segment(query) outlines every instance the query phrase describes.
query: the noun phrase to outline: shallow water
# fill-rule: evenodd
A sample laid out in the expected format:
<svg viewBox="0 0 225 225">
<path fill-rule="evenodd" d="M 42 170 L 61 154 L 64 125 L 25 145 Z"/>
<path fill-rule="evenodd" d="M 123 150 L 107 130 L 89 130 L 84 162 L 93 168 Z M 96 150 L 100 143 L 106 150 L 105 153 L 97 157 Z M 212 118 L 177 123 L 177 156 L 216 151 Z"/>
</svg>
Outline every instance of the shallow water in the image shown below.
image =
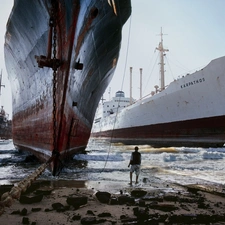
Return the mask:
<svg viewBox="0 0 225 225">
<path fill-rule="evenodd" d="M 151 181 L 158 179 L 162 182 L 173 182 L 183 184 L 188 184 L 200 182 L 214 182 L 220 184 L 225 184 L 224 168 L 225 166 L 225 148 L 187 148 L 183 147 L 179 148 L 153 148 L 147 145 L 140 145 L 139 150 L 142 154 L 142 162 L 140 180 L 148 180 L 151 184 Z M 57 181 L 55 180 L 99 181 L 122 182 L 129 183 L 129 170 L 128 165 L 131 153 L 135 146 L 127 146 L 120 144 L 112 144 L 102 141 L 98 141 L 90 139 L 88 146 L 83 154 L 75 155 L 73 161 L 69 162 L 58 177 L 53 177 L 48 169 L 38 178 L 44 180 Z M 5 184 L 9 184 L 20 181 L 33 172 L 42 163 L 36 162 L 25 162 L 26 154 L 18 153 L 14 147 L 12 142 L 4 145 L 0 145 L 0 185 Z"/>
</svg>

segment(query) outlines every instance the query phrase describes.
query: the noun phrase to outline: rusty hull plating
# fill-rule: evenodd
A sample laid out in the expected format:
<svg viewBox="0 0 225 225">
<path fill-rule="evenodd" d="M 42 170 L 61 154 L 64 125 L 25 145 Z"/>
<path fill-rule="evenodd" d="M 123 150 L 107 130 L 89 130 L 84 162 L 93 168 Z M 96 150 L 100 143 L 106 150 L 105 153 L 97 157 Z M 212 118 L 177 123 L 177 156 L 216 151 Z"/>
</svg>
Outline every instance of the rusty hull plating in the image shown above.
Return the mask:
<svg viewBox="0 0 225 225">
<path fill-rule="evenodd" d="M 66 1 L 60 0 L 51 1 L 47 0 L 16 0 L 7 24 L 7 29 L 5 37 L 5 58 L 8 75 L 11 83 L 13 106 L 13 141 L 15 146 L 21 150 L 29 151 L 45 162 L 55 155 L 51 165 L 54 176 L 59 172 L 63 161 L 79 151 L 85 149 L 88 142 L 96 108 L 101 97 L 112 78 L 119 55 L 122 27 L 131 14 L 131 5 L 130 0 L 113 0 L 109 1 L 97 0 L 70 0 Z M 53 68 L 55 68 L 55 90 L 53 86 Z M 55 114 L 53 105 L 55 93 Z"/>
</svg>

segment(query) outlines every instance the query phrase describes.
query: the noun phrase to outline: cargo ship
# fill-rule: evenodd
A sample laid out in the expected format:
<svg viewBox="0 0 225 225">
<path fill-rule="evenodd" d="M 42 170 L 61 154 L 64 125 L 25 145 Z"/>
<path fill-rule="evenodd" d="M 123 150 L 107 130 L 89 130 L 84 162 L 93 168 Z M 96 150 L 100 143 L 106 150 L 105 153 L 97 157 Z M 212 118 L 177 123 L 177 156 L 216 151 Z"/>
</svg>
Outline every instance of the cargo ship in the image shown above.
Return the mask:
<svg viewBox="0 0 225 225">
<path fill-rule="evenodd" d="M 225 142 L 225 57 L 221 57 L 213 60 L 205 67 L 200 70 L 182 77 L 173 81 L 167 86 L 165 86 L 164 61 L 164 57 L 168 49 L 163 48 L 163 35 L 161 30 L 161 40 L 157 49 L 160 54 L 160 88 L 157 84 L 154 90 L 146 98 L 141 98 L 136 102 L 131 98 L 126 98 L 123 91 L 118 91 L 112 101 L 104 102 L 100 102 L 99 107 L 94 120 L 91 137 L 101 139 L 105 139 L 111 142 L 120 142 L 126 144 L 146 144 L 155 147 L 222 147 Z"/>
<path fill-rule="evenodd" d="M 27 0 L 15 0 L 6 28 L 4 51 L 6 67 L 12 91 L 12 130 L 13 142 L 17 149 L 30 152 L 44 162 L 49 162 L 53 175 L 57 175 L 66 160 L 85 148 L 89 139 L 95 113 L 99 101 L 112 78 L 118 61 L 122 35 L 122 28 L 131 13 L 131 4 L 130 0 Z"/>
</svg>

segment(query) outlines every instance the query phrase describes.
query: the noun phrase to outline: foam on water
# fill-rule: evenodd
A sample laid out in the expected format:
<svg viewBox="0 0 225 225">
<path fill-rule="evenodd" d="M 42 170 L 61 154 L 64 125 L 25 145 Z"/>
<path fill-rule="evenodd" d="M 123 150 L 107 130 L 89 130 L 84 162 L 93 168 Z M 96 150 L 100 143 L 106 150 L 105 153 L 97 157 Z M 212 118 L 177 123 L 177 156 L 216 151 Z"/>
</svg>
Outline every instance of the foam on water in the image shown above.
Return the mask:
<svg viewBox="0 0 225 225">
<path fill-rule="evenodd" d="M 124 159 L 121 155 L 117 154 L 110 154 L 112 155 L 103 154 L 99 153 L 101 154 L 96 155 L 98 154 L 87 154 L 89 155 L 85 154 L 78 154 L 74 156 L 74 159 L 77 160 L 96 161 L 104 161 L 105 163 L 106 159 L 108 161 L 123 161 Z"/>
<path fill-rule="evenodd" d="M 224 154 L 224 153 L 210 152 L 206 152 L 202 154 L 204 160 L 205 159 L 209 159 L 213 160 L 218 159 L 223 159 L 225 155 Z"/>
<path fill-rule="evenodd" d="M 198 182 L 199 180 L 206 181 L 213 181 L 221 184 L 225 183 L 224 173 L 225 167 L 225 148 L 187 148 L 183 147 L 179 148 L 153 148 L 147 145 L 140 145 L 139 150 L 142 154 L 142 162 L 140 178 L 149 180 L 154 179 L 159 179 L 165 181 L 173 181 L 179 183 L 189 183 Z M 127 146 L 120 144 L 111 144 L 104 142 L 90 141 L 85 153 L 75 155 L 73 161 L 69 162 L 62 171 L 59 177 L 53 177 L 50 171 L 46 170 L 39 179 L 54 180 L 58 180 L 62 179 L 67 180 L 80 180 L 99 181 L 104 180 L 115 181 L 129 181 L 129 171 L 128 164 L 130 159 L 131 153 L 134 149 L 135 145 Z M 0 184 L 6 184 L 12 181 L 18 181 L 34 171 L 41 164 L 35 163 L 26 163 L 25 160 L 26 155 L 20 154 L 14 148 L 12 142 L 5 146 L 0 146 Z"/>
</svg>

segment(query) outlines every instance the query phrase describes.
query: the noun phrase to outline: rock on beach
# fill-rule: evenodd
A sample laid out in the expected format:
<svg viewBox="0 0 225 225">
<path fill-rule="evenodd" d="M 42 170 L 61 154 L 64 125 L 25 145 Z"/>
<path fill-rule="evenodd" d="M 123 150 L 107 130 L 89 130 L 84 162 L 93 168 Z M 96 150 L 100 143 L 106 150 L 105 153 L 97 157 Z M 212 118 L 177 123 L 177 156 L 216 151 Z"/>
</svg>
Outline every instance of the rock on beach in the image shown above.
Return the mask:
<svg viewBox="0 0 225 225">
<path fill-rule="evenodd" d="M 222 192 L 216 191 L 214 187 L 213 192 L 206 189 L 199 188 L 198 185 L 193 185 L 191 188 L 187 186 L 181 186 L 172 184 L 166 189 L 160 186 L 156 187 L 144 186 L 138 188 L 132 187 L 128 187 L 122 184 L 117 188 L 112 189 L 110 183 L 106 182 L 100 189 L 97 184 L 92 187 L 76 187 L 76 185 L 72 187 L 64 184 L 63 186 L 55 185 L 57 187 L 36 185 L 36 188 L 32 187 L 32 191 L 22 194 L 27 197 L 25 201 L 15 199 L 11 207 L 0 207 L 3 212 L 0 218 L 0 224 L 54 224 L 103 224 L 107 225 L 112 224 L 124 225 L 139 224 L 181 224 L 184 222 L 190 224 L 225 224 L 225 216 L 224 212 L 225 202 L 225 198 Z M 43 188 L 52 190 L 46 194 L 42 194 L 42 198 L 37 201 L 29 202 L 33 200 L 30 196 L 40 195 Z"/>
</svg>

